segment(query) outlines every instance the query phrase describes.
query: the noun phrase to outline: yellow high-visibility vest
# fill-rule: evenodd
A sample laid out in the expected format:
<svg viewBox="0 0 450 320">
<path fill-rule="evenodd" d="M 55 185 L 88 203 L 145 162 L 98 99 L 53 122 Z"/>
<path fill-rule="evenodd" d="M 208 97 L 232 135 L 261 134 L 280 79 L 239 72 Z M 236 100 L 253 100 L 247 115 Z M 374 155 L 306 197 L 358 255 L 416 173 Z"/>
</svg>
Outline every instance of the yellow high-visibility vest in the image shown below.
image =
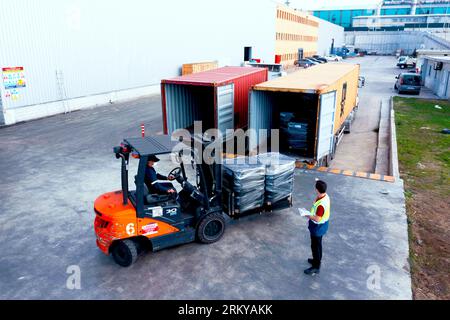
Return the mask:
<svg viewBox="0 0 450 320">
<path fill-rule="evenodd" d="M 326 223 L 329 219 L 330 215 L 330 199 L 328 195 L 326 194 L 323 198 L 316 201 L 311 209 L 311 214 L 315 216 L 317 211 L 318 207 L 321 206 L 324 208 L 324 214 L 319 221 L 319 222 L 312 220 L 311 221 L 317 224 L 322 224 Z"/>
</svg>

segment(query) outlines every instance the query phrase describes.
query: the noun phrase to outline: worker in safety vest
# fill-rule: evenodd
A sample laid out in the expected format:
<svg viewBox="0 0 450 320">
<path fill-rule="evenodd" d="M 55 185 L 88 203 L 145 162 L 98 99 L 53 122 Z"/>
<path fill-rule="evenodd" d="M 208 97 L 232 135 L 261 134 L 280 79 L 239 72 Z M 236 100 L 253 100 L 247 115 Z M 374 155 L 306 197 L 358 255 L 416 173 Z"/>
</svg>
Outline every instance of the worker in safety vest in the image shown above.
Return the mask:
<svg viewBox="0 0 450 320">
<path fill-rule="evenodd" d="M 318 180 L 316 183 L 315 188 L 318 195 L 311 210 L 311 214 L 309 217 L 309 224 L 308 228 L 310 232 L 311 239 L 312 259 L 308 259 L 308 261 L 312 266 L 304 271 L 305 274 L 310 275 L 318 274 L 320 271 L 322 256 L 322 239 L 328 230 L 330 214 L 330 199 L 327 193 L 327 184 L 323 181 Z"/>
</svg>

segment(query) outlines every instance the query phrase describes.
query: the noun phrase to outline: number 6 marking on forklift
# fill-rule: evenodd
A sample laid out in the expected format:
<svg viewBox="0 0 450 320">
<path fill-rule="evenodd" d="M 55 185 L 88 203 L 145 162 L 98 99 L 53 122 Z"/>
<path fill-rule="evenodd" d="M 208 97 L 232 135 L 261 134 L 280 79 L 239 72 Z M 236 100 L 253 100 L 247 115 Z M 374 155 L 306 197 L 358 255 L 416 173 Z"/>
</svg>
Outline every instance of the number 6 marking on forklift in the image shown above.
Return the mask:
<svg viewBox="0 0 450 320">
<path fill-rule="evenodd" d="M 135 234 L 135 228 L 134 223 L 131 223 L 127 225 L 126 230 L 127 234 L 130 235 L 130 236 Z"/>
</svg>

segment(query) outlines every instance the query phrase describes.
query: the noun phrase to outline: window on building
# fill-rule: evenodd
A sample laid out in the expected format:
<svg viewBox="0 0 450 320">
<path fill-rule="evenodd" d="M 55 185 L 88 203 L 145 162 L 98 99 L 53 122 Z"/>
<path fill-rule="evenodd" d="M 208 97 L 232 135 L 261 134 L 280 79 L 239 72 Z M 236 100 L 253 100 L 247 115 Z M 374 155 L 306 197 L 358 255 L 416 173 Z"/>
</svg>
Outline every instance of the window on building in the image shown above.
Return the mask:
<svg viewBox="0 0 450 320">
<path fill-rule="evenodd" d="M 432 75 L 431 74 L 431 66 L 429 66 L 428 76 Z"/>
</svg>

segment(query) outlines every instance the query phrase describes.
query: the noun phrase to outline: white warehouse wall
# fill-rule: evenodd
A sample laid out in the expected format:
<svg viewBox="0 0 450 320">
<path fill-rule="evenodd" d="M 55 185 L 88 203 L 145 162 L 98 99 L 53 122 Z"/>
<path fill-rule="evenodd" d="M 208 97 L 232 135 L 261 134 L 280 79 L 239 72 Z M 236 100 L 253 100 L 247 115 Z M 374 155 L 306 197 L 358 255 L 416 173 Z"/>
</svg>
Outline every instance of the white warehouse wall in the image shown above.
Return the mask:
<svg viewBox="0 0 450 320">
<path fill-rule="evenodd" d="M 345 37 L 344 28 L 340 26 L 319 18 L 318 46 L 318 50 L 317 51 L 319 55 L 326 55 L 330 54 L 331 45 L 332 43 L 332 39 L 334 39 L 334 48 L 341 47 L 345 44 Z"/>
<path fill-rule="evenodd" d="M 434 70 L 434 66 L 437 61 L 442 61 L 436 56 L 436 60 L 432 60 L 425 58 L 422 66 L 421 64 L 422 75 L 424 83 L 424 86 L 432 90 L 432 92 L 441 98 L 446 99 L 450 98 L 450 62 L 443 59 L 443 66 L 442 70 Z"/>
<path fill-rule="evenodd" d="M 276 2 L 269 0 L 236 0 L 218 1 L 204 0 L 186 1 L 182 0 L 162 1 L 135 0 L 123 1 L 99 0 L 26 0 L 16 1 L 0 0 L 0 68 L 13 67 L 24 67 L 26 87 L 18 89 L 19 95 L 17 101 L 7 97 L 4 85 L 0 81 L 1 101 L 5 123 L 9 124 L 58 113 L 159 92 L 160 79 L 177 76 L 183 63 L 218 60 L 221 65 L 239 65 L 243 59 L 243 47 L 253 46 L 254 56 L 263 58 L 266 62 L 273 62 L 275 51 L 275 34 Z"/>
</svg>

